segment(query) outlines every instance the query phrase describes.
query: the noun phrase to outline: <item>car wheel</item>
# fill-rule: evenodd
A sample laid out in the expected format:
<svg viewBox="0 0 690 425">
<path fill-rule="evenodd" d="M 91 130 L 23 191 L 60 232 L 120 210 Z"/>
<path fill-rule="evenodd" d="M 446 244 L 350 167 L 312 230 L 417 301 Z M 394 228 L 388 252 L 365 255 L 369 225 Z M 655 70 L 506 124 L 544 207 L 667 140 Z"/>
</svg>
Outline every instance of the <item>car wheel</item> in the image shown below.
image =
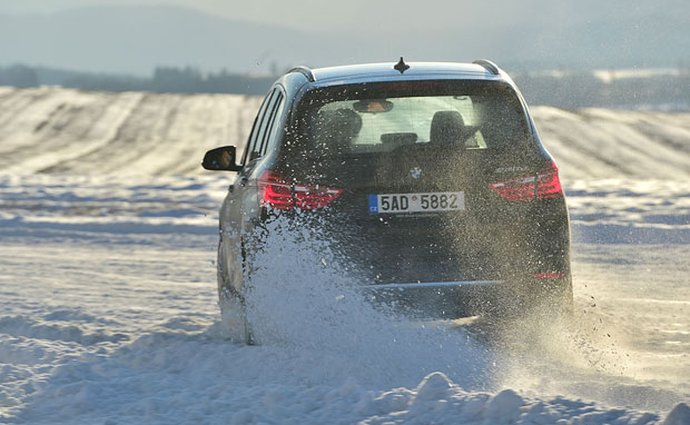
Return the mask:
<svg viewBox="0 0 690 425">
<path fill-rule="evenodd" d="M 230 339 L 242 342 L 248 345 L 254 345 L 255 341 L 247 315 L 246 303 L 244 299 L 229 283 L 227 277 L 227 273 L 224 266 L 224 254 L 222 242 L 221 242 L 218 249 L 217 272 L 218 290 L 219 304 L 221 315 L 221 320 L 224 328 L 228 333 Z"/>
</svg>

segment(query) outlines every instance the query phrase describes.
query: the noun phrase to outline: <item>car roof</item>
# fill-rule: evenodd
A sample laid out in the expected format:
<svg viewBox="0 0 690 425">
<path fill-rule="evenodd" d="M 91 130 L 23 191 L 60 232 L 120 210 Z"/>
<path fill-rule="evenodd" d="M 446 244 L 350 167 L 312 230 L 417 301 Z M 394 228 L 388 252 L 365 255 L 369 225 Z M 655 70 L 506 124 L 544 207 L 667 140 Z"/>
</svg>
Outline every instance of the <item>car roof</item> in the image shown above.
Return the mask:
<svg viewBox="0 0 690 425">
<path fill-rule="evenodd" d="M 495 80 L 505 79 L 503 74 L 494 64 L 487 61 L 478 61 L 474 63 L 428 62 L 414 62 L 406 63 L 410 67 L 401 72 L 393 67 L 397 66 L 393 62 L 338 66 L 314 69 L 300 68 L 300 72 L 304 72 L 312 86 L 324 87 L 337 85 L 370 82 L 425 80 L 454 79 Z"/>
</svg>

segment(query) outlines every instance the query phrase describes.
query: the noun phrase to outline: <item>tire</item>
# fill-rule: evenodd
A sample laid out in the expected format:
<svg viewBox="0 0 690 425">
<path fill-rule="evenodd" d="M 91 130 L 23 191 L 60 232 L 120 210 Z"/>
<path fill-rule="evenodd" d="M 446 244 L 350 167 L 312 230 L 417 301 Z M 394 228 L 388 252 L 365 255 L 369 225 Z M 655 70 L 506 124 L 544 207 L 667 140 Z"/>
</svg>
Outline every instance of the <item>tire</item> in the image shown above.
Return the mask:
<svg viewBox="0 0 690 425">
<path fill-rule="evenodd" d="M 219 305 L 223 327 L 227 332 L 230 339 L 250 345 L 255 345 L 255 341 L 247 315 L 246 300 L 228 283 L 226 271 L 224 267 L 224 255 L 223 246 L 221 241 L 218 248 L 217 269 L 217 274 Z"/>
</svg>

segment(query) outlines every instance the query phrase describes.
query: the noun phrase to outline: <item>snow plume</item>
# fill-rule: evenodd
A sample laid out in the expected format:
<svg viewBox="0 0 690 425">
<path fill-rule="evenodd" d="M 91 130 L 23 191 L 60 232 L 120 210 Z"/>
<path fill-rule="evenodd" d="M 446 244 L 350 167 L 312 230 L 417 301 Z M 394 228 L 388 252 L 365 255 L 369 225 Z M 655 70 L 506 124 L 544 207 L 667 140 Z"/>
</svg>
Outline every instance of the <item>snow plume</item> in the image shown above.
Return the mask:
<svg viewBox="0 0 690 425">
<path fill-rule="evenodd" d="M 595 399 L 612 406 L 634 405 L 638 408 L 659 411 L 671 409 L 682 396 L 677 385 L 657 379 L 655 383 L 642 383 L 639 379 L 639 370 L 645 367 L 643 356 L 631 348 L 626 341 L 624 325 L 615 317 L 598 310 L 594 298 L 584 301 L 579 299 L 573 315 L 556 319 L 537 313 L 505 325 L 493 333 L 491 344 L 507 356 L 502 378 L 503 385 L 530 394 L 561 394 L 576 398 Z"/>
<path fill-rule="evenodd" d="M 491 388 L 495 356 L 471 339 L 466 332 L 427 322 L 413 321 L 380 304 L 372 303 L 368 296 L 357 288 L 361 286 L 356 268 L 338 254 L 337 250 L 316 226 L 292 226 L 281 219 L 271 224 L 264 246 L 256 255 L 253 263 L 258 265 L 253 274 L 248 300 L 248 316 L 257 339 L 263 344 L 277 344 L 311 352 L 323 367 L 324 379 L 350 377 L 382 386 L 397 385 L 414 385 L 430 372 L 442 371 L 464 388 Z"/>
</svg>

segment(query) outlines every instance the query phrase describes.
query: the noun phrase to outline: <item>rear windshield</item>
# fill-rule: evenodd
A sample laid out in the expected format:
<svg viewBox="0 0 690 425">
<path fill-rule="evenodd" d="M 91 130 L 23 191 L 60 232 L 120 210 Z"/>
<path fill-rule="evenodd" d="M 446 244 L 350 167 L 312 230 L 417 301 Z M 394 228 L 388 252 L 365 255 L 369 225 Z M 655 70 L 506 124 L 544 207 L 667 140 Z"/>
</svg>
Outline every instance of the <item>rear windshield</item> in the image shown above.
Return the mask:
<svg viewBox="0 0 690 425">
<path fill-rule="evenodd" d="M 331 89 L 314 90 L 306 95 L 300 116 L 298 133 L 312 152 L 338 155 L 390 151 L 413 145 L 427 144 L 454 150 L 478 150 L 495 149 L 522 143 L 530 139 L 525 114 L 513 89 L 505 83 L 496 82 L 474 81 L 460 83 L 427 81 L 423 82 L 348 86 Z"/>
</svg>

